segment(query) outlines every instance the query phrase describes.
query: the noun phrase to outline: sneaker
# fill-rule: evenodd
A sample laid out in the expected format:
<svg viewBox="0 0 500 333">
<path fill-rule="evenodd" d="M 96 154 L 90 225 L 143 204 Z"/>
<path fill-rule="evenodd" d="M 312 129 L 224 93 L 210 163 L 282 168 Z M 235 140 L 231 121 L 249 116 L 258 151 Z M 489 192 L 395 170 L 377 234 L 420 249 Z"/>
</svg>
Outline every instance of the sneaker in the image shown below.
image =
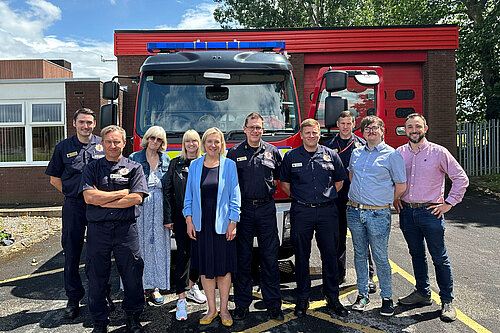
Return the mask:
<svg viewBox="0 0 500 333">
<path fill-rule="evenodd" d="M 185 299 L 180 299 L 177 301 L 176 312 L 176 320 L 180 321 L 184 321 L 187 320 L 186 301 Z"/>
<path fill-rule="evenodd" d="M 164 304 L 164 298 L 161 294 L 158 288 L 154 288 L 151 293 L 150 296 L 150 301 L 155 305 L 160 305 Z"/>
<path fill-rule="evenodd" d="M 368 285 L 369 292 L 370 294 L 375 293 L 376 293 L 377 289 L 377 287 L 375 283 L 372 278 L 369 278 Z"/>
<path fill-rule="evenodd" d="M 370 303 L 370 301 L 368 297 L 360 294 L 361 295 L 358 295 L 356 300 L 355 303 L 352 304 L 352 310 L 359 311 L 361 312 L 365 310 L 366 306 Z"/>
<path fill-rule="evenodd" d="M 419 292 L 415 290 L 407 296 L 398 299 L 398 303 L 404 305 L 431 305 L 432 303 L 431 296 L 424 295 Z"/>
<path fill-rule="evenodd" d="M 457 317 L 456 311 L 451 301 L 447 302 L 443 302 L 442 305 L 441 313 L 440 317 L 442 321 L 449 322 L 456 320 L 456 315 Z"/>
<path fill-rule="evenodd" d="M 199 289 L 198 285 L 193 285 L 190 290 L 189 289 L 186 293 L 186 298 L 191 300 L 197 303 L 202 304 L 208 301 L 206 297 Z"/>
<path fill-rule="evenodd" d="M 392 299 L 388 298 L 383 298 L 382 301 L 382 305 L 380 310 L 380 314 L 383 316 L 392 316 L 394 313 L 394 308 Z"/>
</svg>

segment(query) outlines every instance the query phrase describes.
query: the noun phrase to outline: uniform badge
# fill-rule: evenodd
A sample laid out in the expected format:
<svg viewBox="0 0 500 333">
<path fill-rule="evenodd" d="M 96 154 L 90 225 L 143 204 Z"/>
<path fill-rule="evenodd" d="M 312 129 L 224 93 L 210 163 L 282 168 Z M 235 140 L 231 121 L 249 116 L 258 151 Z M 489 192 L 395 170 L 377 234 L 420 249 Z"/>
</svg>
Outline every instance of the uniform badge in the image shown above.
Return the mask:
<svg viewBox="0 0 500 333">
<path fill-rule="evenodd" d="M 329 155 L 325 154 L 324 156 L 323 154 L 323 159 L 328 162 L 332 161 L 331 160 L 331 157 Z"/>
<path fill-rule="evenodd" d="M 358 142 L 356 142 L 355 145 L 356 148 L 358 148 L 362 146 L 362 144 Z"/>
<path fill-rule="evenodd" d="M 103 150 L 103 146 L 101 144 L 97 144 L 95 148 L 96 151 L 98 152 L 102 152 Z"/>
<path fill-rule="evenodd" d="M 245 156 L 241 156 L 243 157 L 239 157 L 237 158 L 237 162 L 244 161 L 248 160 L 247 159 L 247 157 Z"/>
<path fill-rule="evenodd" d="M 65 155 L 69 158 L 70 158 L 74 156 L 77 156 L 78 154 L 78 152 L 74 151 L 76 152 L 72 152 Z"/>
<path fill-rule="evenodd" d="M 300 162 L 298 163 L 292 163 L 292 167 L 302 167 L 302 163 Z"/>
<path fill-rule="evenodd" d="M 336 148 L 332 149 L 334 151 L 337 153 L 338 153 L 338 149 Z"/>
<path fill-rule="evenodd" d="M 130 170 L 126 168 L 123 168 L 118 171 L 120 175 L 124 176 L 128 174 L 130 171 Z"/>
<path fill-rule="evenodd" d="M 265 158 L 268 159 L 272 159 L 272 155 L 271 152 L 265 152 L 264 155 Z"/>
</svg>

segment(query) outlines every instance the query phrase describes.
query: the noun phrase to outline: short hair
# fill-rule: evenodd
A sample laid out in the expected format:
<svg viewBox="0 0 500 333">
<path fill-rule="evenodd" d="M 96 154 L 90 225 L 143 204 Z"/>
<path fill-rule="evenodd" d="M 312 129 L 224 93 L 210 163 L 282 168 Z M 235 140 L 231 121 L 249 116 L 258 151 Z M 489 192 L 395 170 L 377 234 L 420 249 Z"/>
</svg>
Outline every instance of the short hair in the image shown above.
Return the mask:
<svg viewBox="0 0 500 333">
<path fill-rule="evenodd" d="M 344 118 L 351 117 L 353 124 L 355 123 L 355 116 L 351 111 L 345 110 L 347 111 L 342 111 L 339 115 L 337 121 L 341 120 L 340 119 L 340 118 Z"/>
<path fill-rule="evenodd" d="M 167 147 L 167 140 L 165 131 L 162 127 L 158 126 L 153 126 L 148 129 L 144 135 L 140 144 L 141 147 L 145 149 L 148 147 L 149 139 L 149 138 L 153 136 L 162 139 L 162 143 L 158 151 L 165 151 Z"/>
<path fill-rule="evenodd" d="M 262 120 L 263 123 L 264 121 L 264 120 L 262 116 L 258 113 L 256 112 L 252 112 L 245 118 L 245 122 L 244 126 L 246 127 L 249 119 L 258 119 Z"/>
<path fill-rule="evenodd" d="M 127 141 L 126 140 L 126 133 L 124 129 L 119 126 L 115 125 L 109 125 L 101 130 L 100 136 L 103 138 L 108 134 L 112 132 L 119 131 L 117 132 L 121 133 L 123 142 Z"/>
<path fill-rule="evenodd" d="M 203 153 L 206 153 L 205 146 L 206 141 L 208 136 L 214 134 L 219 134 L 221 142 L 220 154 L 221 154 L 225 153 L 226 145 L 223 133 L 222 134 L 221 130 L 216 127 L 212 127 L 212 128 L 207 129 L 204 133 L 201 140 L 201 149 Z"/>
<path fill-rule="evenodd" d="M 427 126 L 427 122 L 423 115 L 418 113 L 411 113 L 413 114 L 409 114 L 406 118 L 405 121 L 405 125 L 406 127 L 406 123 L 409 119 L 418 118 L 418 117 L 422 119 L 424 123 L 424 126 Z"/>
<path fill-rule="evenodd" d="M 364 132 L 364 129 L 369 125 L 373 123 L 377 123 L 381 128 L 383 131 L 384 127 L 384 123 L 382 119 L 376 116 L 371 115 L 362 119 L 360 126 L 361 128 L 361 132 Z"/>
<path fill-rule="evenodd" d="M 314 119 L 310 118 L 303 120 L 300 126 L 300 132 L 302 132 L 304 128 L 304 127 L 308 127 L 311 126 L 320 128 L 320 125 L 318 121 Z"/>
<path fill-rule="evenodd" d="M 182 140 L 182 145 L 181 156 L 184 160 L 188 159 L 187 155 L 187 151 L 185 146 L 185 142 L 190 140 L 194 140 L 198 141 L 199 145 L 197 152 L 197 158 L 201 156 L 201 140 L 199 135 L 198 132 L 193 129 L 188 129 L 184 134 Z"/>
<path fill-rule="evenodd" d="M 88 108 L 81 108 L 74 112 L 73 119 L 75 122 L 78 116 L 78 115 L 83 114 L 90 115 L 94 118 L 94 122 L 96 119 L 96 115 L 94 111 Z"/>
</svg>

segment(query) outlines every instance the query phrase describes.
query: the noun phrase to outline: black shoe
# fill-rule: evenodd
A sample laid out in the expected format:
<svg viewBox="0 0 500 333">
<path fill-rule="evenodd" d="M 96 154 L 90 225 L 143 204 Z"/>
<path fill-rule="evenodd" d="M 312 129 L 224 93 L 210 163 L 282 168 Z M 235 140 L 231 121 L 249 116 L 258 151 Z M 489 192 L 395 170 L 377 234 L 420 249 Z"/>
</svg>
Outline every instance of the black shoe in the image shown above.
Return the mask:
<svg viewBox="0 0 500 333">
<path fill-rule="evenodd" d="M 111 293 L 111 284 L 108 284 L 107 287 L 106 297 L 109 307 L 109 311 L 111 312 L 115 311 L 116 308 L 115 305 L 114 305 L 110 295 Z"/>
<path fill-rule="evenodd" d="M 140 322 L 140 318 L 141 312 L 137 312 L 135 313 L 127 313 L 126 320 L 127 332 L 130 333 L 141 333 L 144 331 Z"/>
<path fill-rule="evenodd" d="M 249 309 L 247 308 L 239 307 L 237 306 L 233 312 L 233 316 L 232 316 L 234 320 L 244 320 L 247 316 L 249 312 Z"/>
<path fill-rule="evenodd" d="M 73 300 L 69 299 L 71 300 L 68 300 L 64 313 L 64 317 L 67 319 L 73 319 L 77 317 L 79 313 L 79 301 Z"/>
<path fill-rule="evenodd" d="M 309 300 L 307 299 L 298 299 L 296 303 L 296 304 L 294 312 L 295 316 L 299 317 L 300 318 L 305 317 L 307 313 L 307 309 L 309 308 Z"/>
<path fill-rule="evenodd" d="M 392 316 L 394 313 L 394 308 L 392 299 L 388 298 L 383 298 L 382 301 L 382 305 L 380 310 L 380 314 L 383 316 Z"/>
<path fill-rule="evenodd" d="M 108 327 L 107 325 L 101 326 L 103 325 L 94 325 L 92 332 L 93 333 L 107 333 L 108 331 Z"/>
<path fill-rule="evenodd" d="M 344 274 L 343 276 L 339 276 L 339 286 L 345 283 L 346 281 L 346 277 Z"/>
<path fill-rule="evenodd" d="M 268 309 L 268 312 L 270 319 L 275 320 L 282 321 L 284 320 L 284 316 L 282 311 L 281 308 L 271 308 L 273 309 Z"/>
<path fill-rule="evenodd" d="M 327 308 L 331 310 L 337 315 L 343 317 L 344 317 L 348 316 L 349 312 L 341 303 L 338 299 L 338 298 L 333 299 L 329 297 L 326 297 L 327 303 Z"/>
<path fill-rule="evenodd" d="M 376 293 L 377 289 L 377 287 L 375 283 L 372 278 L 369 278 L 368 285 L 369 292 L 370 294 L 375 293 Z"/>
</svg>

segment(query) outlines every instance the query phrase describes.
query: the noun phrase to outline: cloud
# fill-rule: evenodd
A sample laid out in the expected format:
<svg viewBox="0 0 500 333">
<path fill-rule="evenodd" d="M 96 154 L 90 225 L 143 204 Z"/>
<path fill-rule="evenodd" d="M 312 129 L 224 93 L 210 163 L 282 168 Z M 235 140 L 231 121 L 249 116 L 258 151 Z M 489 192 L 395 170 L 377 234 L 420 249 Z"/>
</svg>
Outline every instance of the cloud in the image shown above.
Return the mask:
<svg viewBox="0 0 500 333">
<path fill-rule="evenodd" d="M 64 59 L 72 63 L 74 77 L 99 77 L 105 81 L 116 74 L 116 62 L 101 63 L 100 58 L 101 54 L 105 59 L 114 59 L 113 50 L 113 44 L 90 40 L 84 41 L 79 41 L 68 39 L 62 39 L 55 36 L 45 36 L 44 31 L 62 17 L 61 9 L 46 0 L 27 0 L 28 8 L 24 10 L 12 10 L 9 6 L 9 1 L 0 1 L 0 55 L 0 59 Z"/>
<path fill-rule="evenodd" d="M 215 20 L 213 16 L 213 12 L 217 6 L 216 4 L 208 3 L 201 3 L 193 9 L 189 9 L 182 15 L 182 19 L 180 23 L 176 26 L 161 25 L 156 27 L 156 29 L 165 30 L 170 30 L 174 29 L 178 30 L 209 29 L 216 29 L 221 27 Z"/>
</svg>

